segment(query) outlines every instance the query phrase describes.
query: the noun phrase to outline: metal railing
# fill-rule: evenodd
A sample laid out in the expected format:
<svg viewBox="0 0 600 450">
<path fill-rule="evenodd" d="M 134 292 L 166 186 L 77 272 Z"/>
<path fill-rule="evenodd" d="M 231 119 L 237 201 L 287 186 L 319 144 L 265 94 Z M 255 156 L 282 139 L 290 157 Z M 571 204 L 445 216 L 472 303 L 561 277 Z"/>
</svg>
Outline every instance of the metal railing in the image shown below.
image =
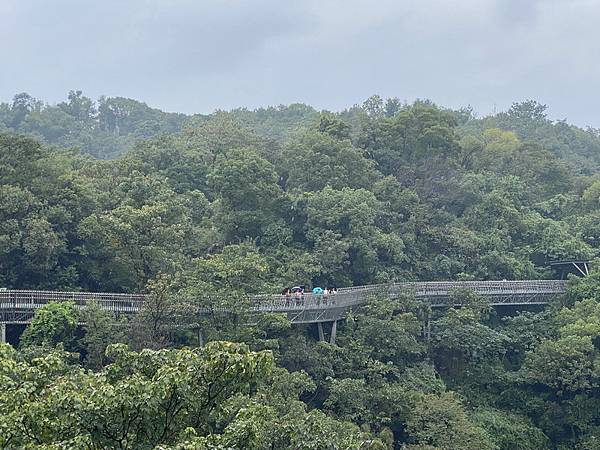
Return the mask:
<svg viewBox="0 0 600 450">
<path fill-rule="evenodd" d="M 545 304 L 552 298 L 565 292 L 566 280 L 526 280 L 520 281 L 411 282 L 360 286 L 338 289 L 336 294 L 317 294 L 307 293 L 297 296 L 293 294 L 289 297 L 279 294 L 271 294 L 251 296 L 250 312 L 280 312 L 293 314 L 302 311 L 340 310 L 340 314 L 346 310 L 367 301 L 370 296 L 377 292 L 394 297 L 404 294 L 429 302 L 432 307 L 447 306 L 454 292 L 462 289 L 472 291 L 488 299 L 491 305 L 502 305 Z M 121 314 L 128 314 L 138 312 L 147 297 L 143 294 L 132 294 L 14 290 L 0 290 L 0 322 L 24 322 L 29 320 L 35 309 L 54 301 L 73 301 L 78 308 L 82 308 L 91 301 L 96 302 L 105 310 Z"/>
<path fill-rule="evenodd" d="M 48 303 L 58 301 L 73 301 L 78 308 L 83 307 L 91 302 L 96 302 L 102 306 L 105 310 L 116 312 L 134 312 L 138 310 L 145 301 L 145 295 L 139 294 L 101 293 L 78 292 L 45 291 L 29 290 L 0 290 L 0 309 L 6 309 L 10 308 L 21 309 L 36 309 Z"/>
</svg>

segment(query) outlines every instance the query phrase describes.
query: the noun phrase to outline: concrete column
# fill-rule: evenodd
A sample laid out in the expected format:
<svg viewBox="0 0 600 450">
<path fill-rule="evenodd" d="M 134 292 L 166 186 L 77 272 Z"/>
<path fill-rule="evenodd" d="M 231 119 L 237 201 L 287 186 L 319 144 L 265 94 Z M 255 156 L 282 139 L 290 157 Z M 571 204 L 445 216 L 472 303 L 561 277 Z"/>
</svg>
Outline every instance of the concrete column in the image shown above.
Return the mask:
<svg viewBox="0 0 600 450">
<path fill-rule="evenodd" d="M 1 323 L 0 326 L 0 343 L 6 343 L 6 325 L 5 323 Z"/>
<path fill-rule="evenodd" d="M 324 335 L 322 322 L 318 322 L 317 324 L 318 330 L 319 341 L 324 341 Z"/>
<path fill-rule="evenodd" d="M 331 334 L 330 341 L 331 344 L 335 344 L 336 335 L 337 331 L 337 320 L 334 320 L 332 324 Z"/>
</svg>

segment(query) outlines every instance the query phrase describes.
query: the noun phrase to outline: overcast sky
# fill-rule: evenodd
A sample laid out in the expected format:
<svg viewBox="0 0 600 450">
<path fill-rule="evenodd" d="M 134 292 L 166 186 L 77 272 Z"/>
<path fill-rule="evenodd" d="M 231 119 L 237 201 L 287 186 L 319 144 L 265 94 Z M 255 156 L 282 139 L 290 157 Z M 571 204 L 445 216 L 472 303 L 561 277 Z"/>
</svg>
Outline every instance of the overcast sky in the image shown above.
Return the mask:
<svg viewBox="0 0 600 450">
<path fill-rule="evenodd" d="M 52 104 L 64 99 L 69 90 L 80 89 L 89 96 L 127 96 L 169 111 L 209 113 L 217 108 L 253 107 L 303 102 L 320 109 L 341 110 L 376 93 L 384 97 L 395 96 L 405 101 L 425 97 L 450 108 L 471 105 L 481 115 L 506 108 L 514 101 L 532 98 L 548 105 L 550 117 L 600 128 L 600 0 L 342 0 L 338 1 L 316 0 L 0 0 L 0 101 L 9 101 L 15 93 L 25 91 Z"/>
</svg>

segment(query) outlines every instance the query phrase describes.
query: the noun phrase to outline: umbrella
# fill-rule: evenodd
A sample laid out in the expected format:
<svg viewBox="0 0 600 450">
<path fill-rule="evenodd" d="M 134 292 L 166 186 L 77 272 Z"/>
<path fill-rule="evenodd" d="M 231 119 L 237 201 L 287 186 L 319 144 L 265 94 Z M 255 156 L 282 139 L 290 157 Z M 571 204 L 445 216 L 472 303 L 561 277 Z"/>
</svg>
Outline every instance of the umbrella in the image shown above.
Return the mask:
<svg viewBox="0 0 600 450">
<path fill-rule="evenodd" d="M 291 288 L 292 292 L 294 292 L 301 291 L 302 289 L 302 287 L 298 286 L 293 287 Z"/>
<path fill-rule="evenodd" d="M 312 293 L 315 294 L 323 294 L 324 290 L 320 287 L 316 287 L 312 289 Z"/>
</svg>

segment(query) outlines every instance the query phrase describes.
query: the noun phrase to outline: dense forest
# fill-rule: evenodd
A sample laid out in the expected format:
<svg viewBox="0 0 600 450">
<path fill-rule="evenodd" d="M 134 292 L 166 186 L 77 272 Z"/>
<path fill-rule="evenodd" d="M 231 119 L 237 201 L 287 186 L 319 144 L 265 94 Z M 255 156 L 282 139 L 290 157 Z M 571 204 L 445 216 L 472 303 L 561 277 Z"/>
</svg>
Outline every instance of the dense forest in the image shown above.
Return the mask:
<svg viewBox="0 0 600 450">
<path fill-rule="evenodd" d="M 600 449 L 600 271 L 570 281 L 566 297 L 549 307 L 493 309 L 470 291 L 452 293 L 462 306 L 435 310 L 428 340 L 422 335 L 426 306 L 408 296 L 394 300 L 379 294 L 341 323 L 336 344 L 319 341 L 312 326 L 291 325 L 285 317 L 266 315 L 250 327 L 243 313 L 251 294 L 278 292 L 287 285 L 344 286 L 419 280 L 508 280 L 552 278 L 549 262 L 566 259 L 597 260 L 600 248 L 600 131 L 547 119 L 545 106 L 533 101 L 516 102 L 508 111 L 480 119 L 468 108 L 453 111 L 423 100 L 409 104 L 376 96 L 341 112 L 318 111 L 303 104 L 189 116 L 163 112 L 125 97 L 93 100 L 74 90 L 65 102 L 50 106 L 24 93 L 0 105 L 0 286 L 9 288 L 149 293 L 145 310 L 130 319 L 113 317 L 94 304 L 80 311 L 70 302 L 51 303 L 38 311 L 15 348 L 0 344 L 0 448 L 325 449 Z M 211 317 L 197 316 L 198 306 L 229 310 Z M 206 342 L 201 346 L 193 327 L 200 324 Z"/>
</svg>

